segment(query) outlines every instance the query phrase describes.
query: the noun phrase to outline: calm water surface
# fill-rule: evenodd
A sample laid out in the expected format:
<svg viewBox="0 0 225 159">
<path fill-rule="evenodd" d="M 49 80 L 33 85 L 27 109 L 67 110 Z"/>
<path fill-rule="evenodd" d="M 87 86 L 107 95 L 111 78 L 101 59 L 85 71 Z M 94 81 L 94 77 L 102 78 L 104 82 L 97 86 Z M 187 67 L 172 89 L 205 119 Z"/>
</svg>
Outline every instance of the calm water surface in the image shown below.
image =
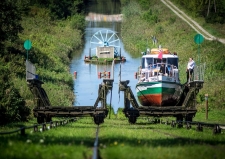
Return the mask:
<svg viewBox="0 0 225 159">
<path fill-rule="evenodd" d="M 103 80 L 98 78 L 98 72 L 111 71 L 111 64 L 105 65 L 98 65 L 84 62 L 84 57 L 89 54 L 90 42 L 91 38 L 93 34 L 103 29 L 111 30 L 118 33 L 116 34 L 120 37 L 121 23 L 119 22 L 89 22 L 86 28 L 85 37 L 85 42 L 84 49 L 79 53 L 75 55 L 71 63 L 70 69 L 72 75 L 76 70 L 77 74 L 77 78 L 74 81 L 74 89 L 75 99 L 74 106 L 93 106 L 97 98 L 98 94 L 98 89 Z M 136 94 L 135 90 L 135 86 L 137 81 L 134 76 L 134 73 L 137 72 L 137 69 L 141 62 L 141 57 L 136 59 L 131 57 L 130 53 L 125 50 L 123 46 L 122 39 L 120 38 L 121 41 L 121 52 L 122 56 L 125 56 L 127 61 L 121 64 L 121 80 L 130 80 L 129 85 L 135 94 Z M 120 5 L 118 1 L 113 0 L 109 2 L 111 7 L 105 7 L 106 5 L 104 0 L 100 0 L 98 4 L 96 1 L 91 1 L 91 5 L 87 8 L 87 12 L 94 12 L 100 14 L 120 14 Z M 124 107 L 124 102 L 123 98 L 124 98 L 123 92 L 118 92 L 119 88 L 118 84 L 119 80 L 119 76 L 120 64 L 114 64 L 114 80 L 112 94 L 112 106 L 115 112 L 116 112 L 119 107 L 122 108 Z M 110 93 L 107 100 L 107 104 L 110 104 Z"/>
</svg>

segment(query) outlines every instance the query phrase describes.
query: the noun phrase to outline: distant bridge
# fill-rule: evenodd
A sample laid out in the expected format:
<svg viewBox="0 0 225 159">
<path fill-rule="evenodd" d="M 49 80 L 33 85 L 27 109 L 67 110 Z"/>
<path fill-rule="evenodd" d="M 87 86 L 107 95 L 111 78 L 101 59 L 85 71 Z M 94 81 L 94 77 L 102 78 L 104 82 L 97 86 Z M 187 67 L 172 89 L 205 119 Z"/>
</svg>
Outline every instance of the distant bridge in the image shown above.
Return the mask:
<svg viewBox="0 0 225 159">
<path fill-rule="evenodd" d="M 85 18 L 86 21 L 92 21 L 101 22 L 99 21 L 111 22 L 115 21 L 116 22 L 121 22 L 122 20 L 122 16 L 123 18 L 122 14 L 112 14 L 114 15 L 99 14 L 90 12 Z"/>
</svg>

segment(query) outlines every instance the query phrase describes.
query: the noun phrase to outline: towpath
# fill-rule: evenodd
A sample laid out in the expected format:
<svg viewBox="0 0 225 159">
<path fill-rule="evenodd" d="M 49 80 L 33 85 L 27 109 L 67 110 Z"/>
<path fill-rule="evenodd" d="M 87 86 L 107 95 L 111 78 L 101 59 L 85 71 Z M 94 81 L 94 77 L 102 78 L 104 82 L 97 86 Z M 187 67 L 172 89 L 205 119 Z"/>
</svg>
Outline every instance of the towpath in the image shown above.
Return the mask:
<svg viewBox="0 0 225 159">
<path fill-rule="evenodd" d="M 206 40 L 216 40 L 224 44 L 225 44 L 225 39 L 219 38 L 214 36 L 207 31 L 203 28 L 195 21 L 193 20 L 182 11 L 174 5 L 171 1 L 167 0 L 161 0 L 162 4 L 163 3 L 170 9 L 179 17 L 183 20 L 189 25 L 198 33 L 202 35 Z"/>
</svg>

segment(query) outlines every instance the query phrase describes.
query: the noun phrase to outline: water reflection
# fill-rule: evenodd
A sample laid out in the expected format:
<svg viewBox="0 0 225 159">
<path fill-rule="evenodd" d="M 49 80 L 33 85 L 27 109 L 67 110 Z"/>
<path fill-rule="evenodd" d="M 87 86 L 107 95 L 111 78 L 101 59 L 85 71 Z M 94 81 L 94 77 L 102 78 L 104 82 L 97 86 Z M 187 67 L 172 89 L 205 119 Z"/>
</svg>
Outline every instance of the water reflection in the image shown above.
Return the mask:
<svg viewBox="0 0 225 159">
<path fill-rule="evenodd" d="M 98 72 L 111 71 L 111 64 L 103 65 L 98 65 L 84 62 L 84 57 L 89 54 L 90 45 L 90 41 L 93 35 L 100 30 L 106 29 L 116 32 L 119 37 L 121 41 L 120 46 L 121 44 L 121 52 L 122 56 L 125 56 L 127 61 L 121 64 L 121 80 L 131 80 L 129 85 L 134 93 L 135 95 L 135 86 L 137 81 L 134 76 L 134 73 L 137 72 L 137 69 L 140 64 L 141 58 L 132 58 L 128 52 L 124 49 L 120 33 L 121 23 L 119 22 L 93 22 L 89 21 L 85 32 L 85 43 L 84 48 L 81 53 L 76 54 L 73 59 L 71 65 L 71 74 L 74 74 L 75 70 L 77 73 L 76 79 L 74 79 L 74 87 L 75 101 L 74 106 L 93 106 L 98 96 L 98 91 L 99 85 L 103 80 L 98 78 Z M 124 107 L 123 92 L 118 93 L 119 88 L 118 84 L 119 80 L 119 76 L 120 64 L 115 64 L 114 69 L 114 82 L 112 92 L 112 106 L 116 112 L 119 107 Z M 92 5 L 88 9 L 93 12 L 99 13 L 110 14 L 119 14 L 118 10 L 120 10 L 120 8 L 113 9 L 108 7 L 102 7 L 100 10 L 98 5 L 103 5 L 99 2 L 106 3 L 102 0 L 97 3 L 91 3 Z M 110 104 L 110 93 L 108 96 L 107 103 Z M 111 7 L 115 6 L 117 7 L 121 5 L 115 4 Z M 118 1 L 112 1 L 115 3 L 118 3 Z M 108 8 L 108 12 L 106 11 Z"/>
</svg>

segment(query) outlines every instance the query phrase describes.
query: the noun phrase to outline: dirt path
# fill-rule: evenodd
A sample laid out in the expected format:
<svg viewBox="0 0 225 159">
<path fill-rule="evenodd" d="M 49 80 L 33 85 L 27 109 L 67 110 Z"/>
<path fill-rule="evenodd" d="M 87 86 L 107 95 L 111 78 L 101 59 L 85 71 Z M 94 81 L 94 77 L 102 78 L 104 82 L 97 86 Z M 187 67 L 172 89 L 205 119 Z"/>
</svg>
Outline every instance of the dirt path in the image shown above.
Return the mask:
<svg viewBox="0 0 225 159">
<path fill-rule="evenodd" d="M 161 0 L 162 4 L 163 3 L 170 9 L 179 17 L 191 26 L 196 32 L 200 34 L 207 40 L 215 40 L 219 41 L 224 44 L 225 44 L 225 39 L 221 39 L 216 37 L 212 35 L 203 28 L 195 21 L 193 20 L 189 17 L 182 11 L 178 8 L 171 2 L 168 0 Z"/>
</svg>

